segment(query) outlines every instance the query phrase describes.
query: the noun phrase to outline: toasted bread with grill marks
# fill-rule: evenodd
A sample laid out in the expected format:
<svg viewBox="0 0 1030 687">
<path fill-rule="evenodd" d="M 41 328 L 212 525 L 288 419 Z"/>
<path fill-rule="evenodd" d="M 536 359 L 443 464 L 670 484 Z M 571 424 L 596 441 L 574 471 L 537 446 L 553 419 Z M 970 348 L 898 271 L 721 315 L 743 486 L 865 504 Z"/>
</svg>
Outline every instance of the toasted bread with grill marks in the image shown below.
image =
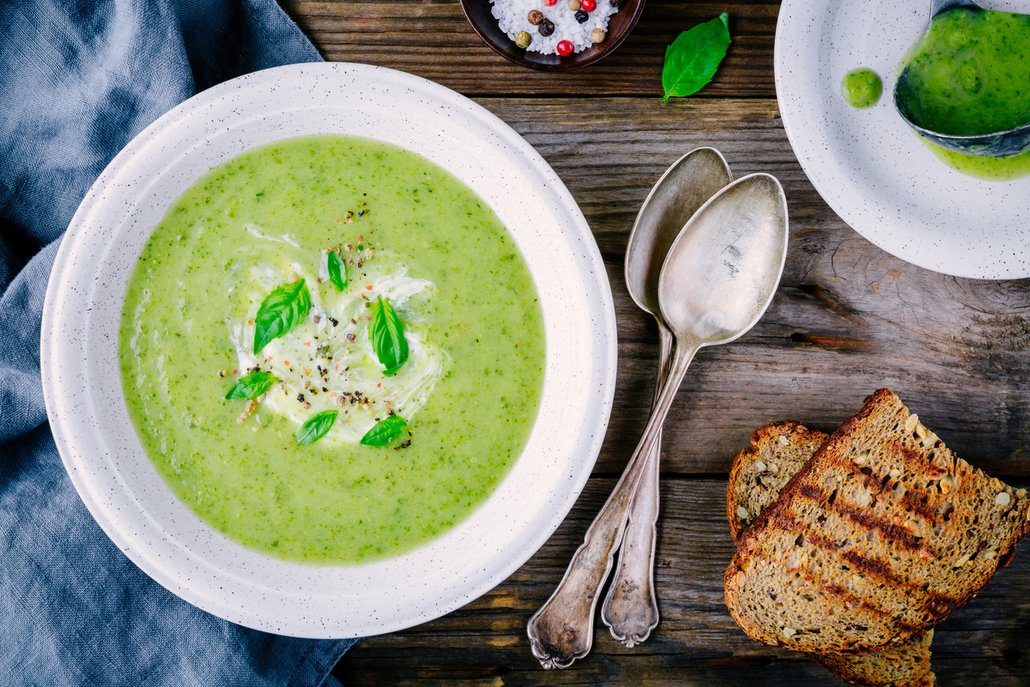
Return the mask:
<svg viewBox="0 0 1030 687">
<path fill-rule="evenodd" d="M 757 429 L 752 433 L 750 445 L 736 456 L 731 469 L 727 492 L 727 514 L 735 541 L 744 527 L 776 500 L 782 488 L 814 454 L 828 437 L 799 423 L 790 421 L 770 424 Z M 865 687 L 935 687 L 936 679 L 931 670 L 931 642 L 933 634 L 931 630 L 916 635 L 896 646 L 864 652 L 810 654 L 811 658 L 826 667 L 842 680 Z"/>
<path fill-rule="evenodd" d="M 823 665 L 841 679 L 861 687 L 934 687 L 937 679 L 931 669 L 931 645 L 934 629 L 916 635 L 894 646 L 863 652 L 810 654 L 811 658 Z"/>
<path fill-rule="evenodd" d="M 812 430 L 797 422 L 784 421 L 766 425 L 755 430 L 752 434 L 749 447 L 744 450 L 734 459 L 729 476 L 727 494 L 727 514 L 732 536 L 735 541 L 743 529 L 777 499 L 782 488 L 811 458 L 828 437 L 824 433 Z"/>
<path fill-rule="evenodd" d="M 747 634 L 758 641 L 806 652 L 867 650 L 897 644 L 935 625 L 974 596 L 1012 555 L 1017 542 L 1030 530 L 1030 503 L 1025 490 L 1017 490 L 989 476 L 954 455 L 937 436 L 925 428 L 892 391 L 884 388 L 869 397 L 861 411 L 839 428 L 784 487 L 779 498 L 742 532 L 738 547 L 725 576 L 726 601 L 732 616 Z"/>
</svg>

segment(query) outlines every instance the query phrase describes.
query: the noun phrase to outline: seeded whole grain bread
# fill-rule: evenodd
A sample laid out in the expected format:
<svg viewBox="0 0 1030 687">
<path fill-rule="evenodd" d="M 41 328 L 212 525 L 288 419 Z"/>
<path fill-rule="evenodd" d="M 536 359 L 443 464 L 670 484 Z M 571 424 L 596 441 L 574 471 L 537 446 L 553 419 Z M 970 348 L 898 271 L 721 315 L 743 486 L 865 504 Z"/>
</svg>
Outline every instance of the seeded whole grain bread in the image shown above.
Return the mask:
<svg viewBox="0 0 1030 687">
<path fill-rule="evenodd" d="M 762 512 L 776 500 L 782 487 L 809 461 L 828 437 L 824 433 L 812 430 L 797 422 L 785 421 L 766 425 L 757 429 L 752 433 L 750 446 L 735 457 L 729 476 L 727 495 L 727 515 L 733 539 L 737 540 L 741 531 Z"/>
<path fill-rule="evenodd" d="M 737 540 L 742 529 L 774 502 L 785 485 L 815 453 L 828 437 L 797 422 L 780 422 L 760 427 L 753 432 L 749 447 L 738 454 L 734 460 L 730 473 L 727 492 L 727 513 L 733 537 Z M 864 652 L 854 652 L 810 654 L 811 658 L 826 667 L 842 680 L 863 687 L 935 687 L 936 679 L 931 669 L 931 645 L 933 630 L 917 634 L 896 646 Z"/>
<path fill-rule="evenodd" d="M 810 654 L 811 658 L 824 666 L 841 679 L 861 687 L 936 687 L 936 676 L 931 669 L 931 646 L 934 630 L 930 629 L 914 636 L 896 645 L 865 652 L 851 652 Z"/>
<path fill-rule="evenodd" d="M 761 642 L 807 652 L 861 651 L 896 645 L 928 629 L 975 596 L 1013 555 L 1016 543 L 1030 531 L 1030 503 L 1025 490 L 1015 490 L 959 459 L 903 405 L 894 392 L 883 388 L 869 397 L 861 411 L 838 429 L 784 487 L 779 498 L 741 533 L 737 550 L 725 576 L 725 597 L 731 615 L 748 635 Z"/>
</svg>

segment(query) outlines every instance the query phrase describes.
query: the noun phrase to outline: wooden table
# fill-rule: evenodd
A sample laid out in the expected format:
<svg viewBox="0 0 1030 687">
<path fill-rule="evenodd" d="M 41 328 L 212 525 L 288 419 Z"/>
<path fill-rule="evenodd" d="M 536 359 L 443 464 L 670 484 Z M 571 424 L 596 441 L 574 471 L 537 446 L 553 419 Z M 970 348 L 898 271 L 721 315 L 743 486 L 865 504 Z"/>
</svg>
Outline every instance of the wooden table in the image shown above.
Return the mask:
<svg viewBox="0 0 1030 687">
<path fill-rule="evenodd" d="M 725 478 L 730 461 L 757 425 L 791 417 L 828 431 L 856 410 L 873 389 L 889 385 L 956 451 L 979 466 L 1024 487 L 1030 478 L 1030 281 L 983 282 L 953 278 L 912 267 L 869 244 L 835 215 L 809 183 L 788 144 L 775 101 L 772 53 L 778 3 L 651 0 L 637 29 L 614 56 L 579 73 L 549 76 L 513 66 L 493 54 L 472 32 L 455 0 L 401 0 L 325 2 L 285 0 L 283 4 L 328 59 L 373 63 L 416 73 L 467 94 L 508 122 L 542 153 L 570 189 L 590 223 L 608 268 L 619 322 L 619 375 L 613 417 L 593 477 L 571 515 L 546 545 L 511 578 L 466 608 L 415 629 L 361 641 L 335 670 L 346 685 L 527 685 L 532 684 L 835 685 L 822 668 L 748 640 L 729 617 L 722 599 L 722 573 L 733 552 L 724 518 Z M 663 620 L 648 643 L 626 650 L 599 628 L 592 655 L 565 672 L 545 673 L 531 656 L 525 636 L 526 620 L 552 592 L 590 521 L 615 482 L 644 425 L 652 393 L 656 348 L 656 328 L 629 300 L 621 273 L 628 230 L 643 198 L 665 167 L 689 149 L 709 144 L 722 150 L 737 175 L 761 170 L 778 176 L 786 187 L 791 215 L 791 243 L 782 285 L 762 323 L 734 345 L 706 351 L 695 361 L 665 430 L 657 586 Z M 1023 550 L 976 600 L 938 627 L 933 663 L 942 685 L 1029 685 L 1030 677 L 1030 550 Z M 664 48 L 678 32 L 727 9 L 735 42 L 715 81 L 696 97 L 660 105 L 660 70 Z"/>
</svg>

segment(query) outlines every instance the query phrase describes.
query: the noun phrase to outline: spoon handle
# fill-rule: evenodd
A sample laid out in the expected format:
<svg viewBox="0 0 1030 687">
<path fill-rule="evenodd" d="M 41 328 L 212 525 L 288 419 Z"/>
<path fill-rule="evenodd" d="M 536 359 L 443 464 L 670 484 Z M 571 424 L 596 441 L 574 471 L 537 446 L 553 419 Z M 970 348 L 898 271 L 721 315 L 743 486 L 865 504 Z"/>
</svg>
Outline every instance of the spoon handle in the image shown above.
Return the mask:
<svg viewBox="0 0 1030 687">
<path fill-rule="evenodd" d="M 527 630 L 532 652 L 545 669 L 565 668 L 589 653 L 593 639 L 593 616 L 600 589 L 612 566 L 613 555 L 624 531 L 627 510 L 642 474 L 648 466 L 647 457 L 653 449 L 677 391 L 698 348 L 676 344 L 668 378 L 662 387 L 642 437 L 612 493 L 586 533 L 583 544 L 577 549 L 563 578 L 553 594 L 529 621 Z"/>
<path fill-rule="evenodd" d="M 660 620 L 654 585 L 654 565 L 657 535 L 657 522 L 660 504 L 660 472 L 661 434 L 646 457 L 646 466 L 632 500 L 619 553 L 618 565 L 607 595 L 602 605 L 601 618 L 615 639 L 630 649 L 646 640 Z M 665 380 L 673 341 L 672 334 L 663 323 L 659 321 L 660 348 L 655 400 Z"/>
</svg>

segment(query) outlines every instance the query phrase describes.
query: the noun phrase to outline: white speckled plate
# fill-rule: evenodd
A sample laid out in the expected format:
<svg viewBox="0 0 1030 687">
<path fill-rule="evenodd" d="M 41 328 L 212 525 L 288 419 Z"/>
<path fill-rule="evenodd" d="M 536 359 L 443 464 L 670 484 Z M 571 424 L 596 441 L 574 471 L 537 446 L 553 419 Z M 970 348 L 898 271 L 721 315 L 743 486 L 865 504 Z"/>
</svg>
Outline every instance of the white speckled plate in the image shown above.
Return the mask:
<svg viewBox="0 0 1030 687">
<path fill-rule="evenodd" d="M 780 10 L 775 43 L 775 80 L 781 115 L 792 146 L 810 180 L 830 206 L 859 233 L 883 249 L 918 266 L 957 276 L 994 279 L 1030 277 L 1030 177 L 1003 182 L 974 179 L 943 164 L 913 133 L 894 110 L 891 96 L 900 61 L 924 30 L 929 18 L 929 1 L 869 0 L 857 3 L 834 0 L 785 0 Z M 850 69 L 863 66 L 874 69 L 884 80 L 884 94 L 878 104 L 866 110 L 852 109 L 841 97 L 840 80 Z M 995 9 L 1026 11 L 1025 1 L 1005 0 L 984 3 Z"/>
<path fill-rule="evenodd" d="M 417 77 L 382 68 L 349 64 L 310 64 L 261 71 L 207 90 L 166 114 L 140 134 L 112 161 L 90 190 L 71 223 L 58 254 L 47 294 L 42 327 L 42 376 L 50 422 L 66 468 L 83 501 L 110 538 L 149 576 L 190 603 L 233 622 L 280 634 L 326 638 L 354 637 L 394 631 L 446 614 L 491 589 L 528 559 L 564 519 L 592 470 L 607 424 L 615 385 L 616 333 L 609 283 L 596 245 L 578 206 L 554 172 L 523 138 L 486 110 L 450 90 Z M 146 240 L 171 203 L 202 174 L 238 153 L 277 139 L 316 133 L 355 134 L 386 141 L 417 152 L 450 171 L 484 198 L 506 224 L 526 258 L 540 294 L 545 323 L 547 366 L 540 411 L 524 452 L 494 494 L 458 527 L 414 551 L 386 560 L 352 566 L 317 566 L 284 562 L 247 549 L 209 527 L 174 496 L 143 451 L 125 408 L 118 363 L 118 327 L 127 281 Z"/>
</svg>

